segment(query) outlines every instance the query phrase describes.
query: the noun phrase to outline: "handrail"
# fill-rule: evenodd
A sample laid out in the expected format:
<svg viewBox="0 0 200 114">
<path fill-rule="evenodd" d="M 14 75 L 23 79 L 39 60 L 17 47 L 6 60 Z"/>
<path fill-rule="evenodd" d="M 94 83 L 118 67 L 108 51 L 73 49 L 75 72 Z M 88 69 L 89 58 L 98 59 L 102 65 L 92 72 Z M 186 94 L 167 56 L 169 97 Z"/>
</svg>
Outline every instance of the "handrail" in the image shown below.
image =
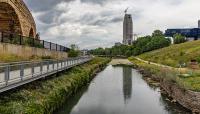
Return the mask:
<svg viewBox="0 0 200 114">
<path fill-rule="evenodd" d="M 46 77 L 61 71 L 74 67 L 74 66 L 82 64 L 91 60 L 93 58 L 89 56 L 86 57 L 81 57 L 71 58 L 60 60 L 51 60 L 45 61 L 29 62 L 25 63 L 23 62 L 19 62 L 16 64 L 7 64 L 0 66 L 0 93 L 17 87 L 28 83 L 39 79 L 43 77 Z"/>
<path fill-rule="evenodd" d="M 61 51 L 66 52 L 70 50 L 69 48 L 61 45 L 46 41 L 30 37 L 24 36 L 19 34 L 13 33 L 6 31 L 4 31 L 0 30 L 0 42 L 14 44 L 23 45 L 27 45 L 31 47 L 45 48 L 46 49 L 57 51 Z"/>
</svg>

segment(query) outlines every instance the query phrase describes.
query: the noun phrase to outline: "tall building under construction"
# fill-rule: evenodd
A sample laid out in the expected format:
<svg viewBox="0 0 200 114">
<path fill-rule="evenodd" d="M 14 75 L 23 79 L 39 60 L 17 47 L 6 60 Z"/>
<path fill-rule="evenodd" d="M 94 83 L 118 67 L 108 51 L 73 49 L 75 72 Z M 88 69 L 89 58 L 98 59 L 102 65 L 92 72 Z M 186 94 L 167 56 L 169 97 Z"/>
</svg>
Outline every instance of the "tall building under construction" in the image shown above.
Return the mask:
<svg viewBox="0 0 200 114">
<path fill-rule="evenodd" d="M 130 14 L 126 14 L 125 12 L 125 15 L 123 25 L 123 44 L 127 45 L 131 45 L 133 41 L 133 25 L 132 16 Z"/>
</svg>

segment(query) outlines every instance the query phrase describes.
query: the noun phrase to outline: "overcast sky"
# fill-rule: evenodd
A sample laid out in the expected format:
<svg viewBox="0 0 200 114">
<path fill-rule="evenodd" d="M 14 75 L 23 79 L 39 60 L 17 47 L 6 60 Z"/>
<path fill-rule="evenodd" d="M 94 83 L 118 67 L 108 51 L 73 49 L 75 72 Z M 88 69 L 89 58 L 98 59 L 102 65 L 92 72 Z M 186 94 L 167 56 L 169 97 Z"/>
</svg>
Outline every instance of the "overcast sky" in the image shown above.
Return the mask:
<svg viewBox="0 0 200 114">
<path fill-rule="evenodd" d="M 83 49 L 101 47 L 108 47 L 112 46 L 116 42 L 122 42 L 122 25 L 123 21 L 124 11 L 128 6 L 129 8 L 128 13 L 132 14 L 133 18 L 134 28 L 134 33 L 142 36 L 145 35 L 151 34 L 153 30 L 157 29 L 164 30 L 168 28 L 197 27 L 197 22 L 200 17 L 200 0 L 24 0 L 28 6 L 32 13 L 36 22 L 37 26 L 37 30 L 41 35 L 41 39 L 57 43 L 64 45 L 76 44 Z"/>
</svg>

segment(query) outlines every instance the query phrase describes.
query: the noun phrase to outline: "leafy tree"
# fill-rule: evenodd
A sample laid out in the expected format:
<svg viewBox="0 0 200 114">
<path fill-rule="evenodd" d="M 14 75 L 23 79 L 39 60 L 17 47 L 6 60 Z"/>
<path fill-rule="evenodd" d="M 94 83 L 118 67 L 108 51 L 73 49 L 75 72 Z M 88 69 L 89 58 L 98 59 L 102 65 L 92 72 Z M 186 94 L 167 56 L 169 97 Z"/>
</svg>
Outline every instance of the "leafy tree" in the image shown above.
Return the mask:
<svg viewBox="0 0 200 114">
<path fill-rule="evenodd" d="M 173 36 L 174 40 L 174 44 L 178 44 L 186 42 L 186 40 L 184 36 L 180 34 L 176 33 L 178 34 L 176 34 Z"/>
<path fill-rule="evenodd" d="M 152 34 L 152 37 L 155 37 L 164 36 L 163 32 L 159 30 L 155 30 Z"/>
<path fill-rule="evenodd" d="M 71 48 L 68 54 L 69 57 L 78 57 L 80 53 L 78 46 L 74 44 L 73 44 L 70 46 Z"/>
</svg>

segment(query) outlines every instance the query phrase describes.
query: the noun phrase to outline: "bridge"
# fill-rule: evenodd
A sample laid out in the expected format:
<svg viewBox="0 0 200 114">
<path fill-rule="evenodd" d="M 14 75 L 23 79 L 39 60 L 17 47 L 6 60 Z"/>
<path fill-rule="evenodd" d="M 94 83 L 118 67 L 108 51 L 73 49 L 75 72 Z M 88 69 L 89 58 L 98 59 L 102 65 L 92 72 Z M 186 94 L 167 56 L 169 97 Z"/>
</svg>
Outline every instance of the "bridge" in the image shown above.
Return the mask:
<svg viewBox="0 0 200 114">
<path fill-rule="evenodd" d="M 23 85 L 34 81 L 42 78 L 50 76 L 59 72 L 64 71 L 75 66 L 80 65 L 91 60 L 93 58 L 91 57 L 80 57 L 76 58 L 70 58 L 62 60 L 46 60 L 42 61 L 24 62 L 18 62 L 6 64 L 0 64 L 0 93 L 16 88 Z"/>
</svg>

